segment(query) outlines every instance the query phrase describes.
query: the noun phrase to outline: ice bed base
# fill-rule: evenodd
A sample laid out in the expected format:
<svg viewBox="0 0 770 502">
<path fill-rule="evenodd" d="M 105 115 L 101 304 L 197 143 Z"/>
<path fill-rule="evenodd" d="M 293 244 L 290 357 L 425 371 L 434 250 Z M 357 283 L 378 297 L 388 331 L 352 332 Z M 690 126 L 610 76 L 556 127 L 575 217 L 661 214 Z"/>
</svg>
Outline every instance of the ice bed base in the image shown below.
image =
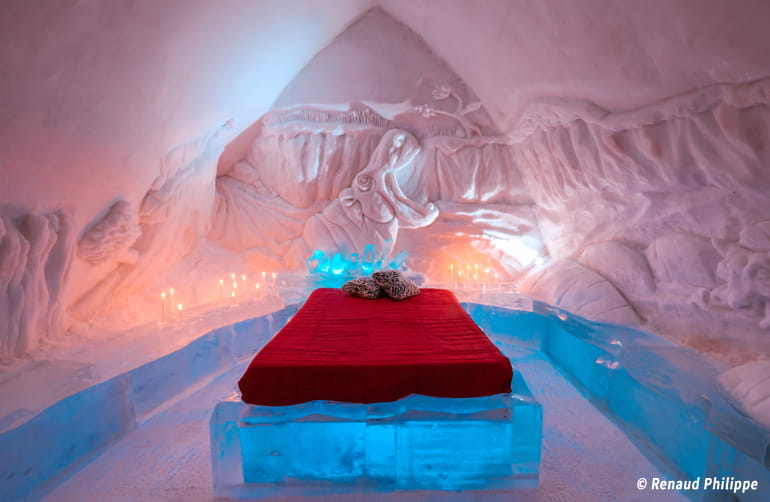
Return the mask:
<svg viewBox="0 0 770 502">
<path fill-rule="evenodd" d="M 320 401 L 277 407 L 247 405 L 235 397 L 217 404 L 210 423 L 214 492 L 217 497 L 244 498 L 278 495 L 315 495 L 346 491 L 437 490 L 495 490 L 517 488 L 534 488 L 538 486 L 542 426 L 542 410 L 517 371 L 512 381 L 512 393 L 478 398 L 441 398 L 413 395 L 392 403 L 360 404 Z"/>
</svg>

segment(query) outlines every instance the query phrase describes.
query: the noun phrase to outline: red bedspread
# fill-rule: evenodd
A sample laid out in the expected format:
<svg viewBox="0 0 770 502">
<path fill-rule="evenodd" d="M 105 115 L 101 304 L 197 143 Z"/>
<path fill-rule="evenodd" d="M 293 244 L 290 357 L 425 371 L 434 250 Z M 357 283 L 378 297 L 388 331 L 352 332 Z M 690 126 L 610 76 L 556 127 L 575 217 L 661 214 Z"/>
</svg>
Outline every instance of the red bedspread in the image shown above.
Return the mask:
<svg viewBox="0 0 770 502">
<path fill-rule="evenodd" d="M 509 362 L 464 311 L 452 292 L 438 289 L 422 289 L 421 294 L 403 301 L 396 301 L 386 298 L 371 300 L 352 297 L 337 289 L 322 288 L 314 291 L 303 306 L 279 333 L 255 357 L 239 382 L 243 402 L 264 405 L 288 405 L 314 400 L 328 400 L 363 403 L 394 401 L 412 393 L 443 397 L 474 397 L 509 392 L 513 369 Z"/>
</svg>

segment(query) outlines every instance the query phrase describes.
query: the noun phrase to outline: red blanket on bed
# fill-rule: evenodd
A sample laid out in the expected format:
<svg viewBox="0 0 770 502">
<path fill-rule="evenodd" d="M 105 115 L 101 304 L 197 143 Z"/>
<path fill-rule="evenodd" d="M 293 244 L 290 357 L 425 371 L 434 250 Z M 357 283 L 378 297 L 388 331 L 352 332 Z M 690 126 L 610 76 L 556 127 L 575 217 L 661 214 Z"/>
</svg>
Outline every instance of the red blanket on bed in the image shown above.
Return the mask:
<svg viewBox="0 0 770 502">
<path fill-rule="evenodd" d="M 474 397 L 509 392 L 513 369 L 509 362 L 464 311 L 452 292 L 438 289 L 422 289 L 421 294 L 403 301 L 396 301 L 386 298 L 371 300 L 352 297 L 337 289 L 322 288 L 314 291 L 303 306 L 280 332 L 255 357 L 238 384 L 246 403 L 265 405 L 288 405 L 314 400 L 329 400 L 362 403 L 394 401 L 412 393 L 443 397 Z"/>
</svg>

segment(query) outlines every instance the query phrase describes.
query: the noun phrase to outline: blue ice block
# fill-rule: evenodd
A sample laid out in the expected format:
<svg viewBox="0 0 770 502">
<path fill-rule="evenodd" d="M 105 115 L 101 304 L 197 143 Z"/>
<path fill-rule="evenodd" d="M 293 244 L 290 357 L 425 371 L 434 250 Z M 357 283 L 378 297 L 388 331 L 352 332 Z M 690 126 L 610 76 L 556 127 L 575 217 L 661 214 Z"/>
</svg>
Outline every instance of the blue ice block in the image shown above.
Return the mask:
<svg viewBox="0 0 770 502">
<path fill-rule="evenodd" d="M 441 398 L 413 395 L 391 403 L 360 404 L 318 401 L 283 407 L 256 406 L 243 403 L 236 396 L 217 405 L 211 420 L 212 463 L 215 493 L 218 497 L 255 497 L 275 495 L 314 495 L 354 490 L 375 491 L 422 489 L 434 490 L 532 488 L 538 485 L 543 409 L 532 396 L 519 373 L 515 373 L 511 393 L 477 398 Z"/>
<path fill-rule="evenodd" d="M 661 466 L 671 479 L 692 480 L 726 476 L 744 480 L 757 480 L 760 486 L 770 486 L 770 433 L 735 409 L 724 396 L 716 381 L 720 363 L 713 362 L 692 350 L 651 334 L 625 327 L 592 322 L 552 308 L 547 314 L 551 324 L 544 345 L 545 351 L 564 373 L 572 379 L 594 404 L 620 424 L 634 442 L 651 457 L 661 459 Z M 716 490 L 687 493 L 688 497 L 697 502 L 735 501 L 732 493 Z M 738 494 L 741 501 L 766 501 L 766 494 L 760 490 Z"/>
</svg>

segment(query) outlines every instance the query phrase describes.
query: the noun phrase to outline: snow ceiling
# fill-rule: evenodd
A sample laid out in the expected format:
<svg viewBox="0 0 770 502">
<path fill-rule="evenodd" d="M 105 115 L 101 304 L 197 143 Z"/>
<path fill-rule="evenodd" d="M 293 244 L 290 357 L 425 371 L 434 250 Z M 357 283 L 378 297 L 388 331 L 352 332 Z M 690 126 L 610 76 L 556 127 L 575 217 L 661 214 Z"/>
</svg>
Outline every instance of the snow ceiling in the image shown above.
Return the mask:
<svg viewBox="0 0 770 502">
<path fill-rule="evenodd" d="M 770 30 L 770 4 L 763 1 L 586 1 L 342 0 L 105 2 L 93 0 L 52 2 L 5 1 L 0 19 L 0 359 L 14 358 L 78 325 L 145 301 L 159 290 L 162 278 L 222 248 L 252 269 L 299 270 L 312 249 L 358 251 L 363 241 L 377 244 L 394 237 L 397 251 L 409 249 L 411 269 L 439 283 L 451 264 L 478 263 L 528 293 L 591 318 L 645 327 L 710 352 L 770 351 Z"/>
</svg>

